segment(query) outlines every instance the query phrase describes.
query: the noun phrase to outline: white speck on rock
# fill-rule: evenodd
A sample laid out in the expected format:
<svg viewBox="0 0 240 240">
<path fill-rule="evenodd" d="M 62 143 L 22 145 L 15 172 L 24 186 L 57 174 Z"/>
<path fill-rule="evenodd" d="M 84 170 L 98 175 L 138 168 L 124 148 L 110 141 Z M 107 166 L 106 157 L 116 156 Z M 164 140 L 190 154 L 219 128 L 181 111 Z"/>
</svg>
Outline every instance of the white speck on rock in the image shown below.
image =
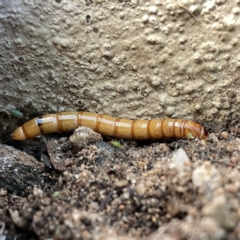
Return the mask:
<svg viewBox="0 0 240 240">
<path fill-rule="evenodd" d="M 181 178 L 191 167 L 191 162 L 187 154 L 184 149 L 180 148 L 173 153 L 172 159 L 173 167 L 177 168 L 178 171 Z"/>
<path fill-rule="evenodd" d="M 219 173 L 215 167 L 208 162 L 205 163 L 205 164 L 197 168 L 193 171 L 192 178 L 193 184 L 197 187 L 204 187 L 202 188 L 208 187 L 212 190 L 216 189 L 220 184 L 221 180 Z"/>
</svg>

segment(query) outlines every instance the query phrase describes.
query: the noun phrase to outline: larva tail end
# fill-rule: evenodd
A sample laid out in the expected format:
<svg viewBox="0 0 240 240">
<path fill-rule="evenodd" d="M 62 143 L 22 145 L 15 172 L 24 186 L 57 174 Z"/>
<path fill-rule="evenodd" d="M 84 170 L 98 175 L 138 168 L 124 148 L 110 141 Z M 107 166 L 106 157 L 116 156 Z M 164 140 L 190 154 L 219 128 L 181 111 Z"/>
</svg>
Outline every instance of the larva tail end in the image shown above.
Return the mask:
<svg viewBox="0 0 240 240">
<path fill-rule="evenodd" d="M 26 138 L 23 132 L 22 127 L 20 127 L 16 129 L 11 135 L 11 136 L 14 140 L 23 141 L 21 140 L 26 140 Z"/>
</svg>

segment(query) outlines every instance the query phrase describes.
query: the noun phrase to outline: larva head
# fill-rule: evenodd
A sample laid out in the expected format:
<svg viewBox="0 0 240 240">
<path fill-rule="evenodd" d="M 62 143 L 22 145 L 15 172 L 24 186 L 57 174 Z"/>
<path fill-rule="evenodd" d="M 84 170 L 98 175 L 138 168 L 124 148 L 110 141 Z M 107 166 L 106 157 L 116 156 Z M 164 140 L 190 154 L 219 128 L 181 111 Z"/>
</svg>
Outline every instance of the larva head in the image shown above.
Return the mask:
<svg viewBox="0 0 240 240">
<path fill-rule="evenodd" d="M 205 128 L 205 127 L 202 126 L 201 135 L 198 137 L 201 139 L 206 139 L 208 136 L 208 132 Z"/>
<path fill-rule="evenodd" d="M 204 127 L 199 124 L 195 123 L 192 123 L 188 129 L 187 134 L 187 138 L 192 139 L 197 138 L 202 139 L 206 139 L 208 136 L 208 132 Z"/>
</svg>

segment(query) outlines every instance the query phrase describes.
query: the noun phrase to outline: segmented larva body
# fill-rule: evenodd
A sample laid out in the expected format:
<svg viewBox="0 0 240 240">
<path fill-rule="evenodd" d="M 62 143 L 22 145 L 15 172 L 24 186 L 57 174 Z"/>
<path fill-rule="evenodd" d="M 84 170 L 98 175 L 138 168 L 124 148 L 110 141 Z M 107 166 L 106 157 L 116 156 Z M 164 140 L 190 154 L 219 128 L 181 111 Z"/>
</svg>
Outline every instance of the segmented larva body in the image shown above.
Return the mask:
<svg viewBox="0 0 240 240">
<path fill-rule="evenodd" d="M 24 140 L 32 138 L 42 134 L 47 134 L 55 132 L 69 131 L 81 126 L 88 127 L 97 132 L 103 135 L 108 136 L 126 139 L 134 139 L 138 140 L 149 139 L 176 138 L 194 138 L 205 139 L 208 135 L 208 134 L 205 128 L 199 124 L 192 121 L 179 119 L 169 119 L 137 120 L 132 120 L 121 118 L 116 118 L 106 115 L 80 111 L 82 112 L 62 112 L 54 114 L 48 114 L 41 117 L 35 118 L 27 122 L 13 132 L 12 137 L 16 140 Z"/>
</svg>

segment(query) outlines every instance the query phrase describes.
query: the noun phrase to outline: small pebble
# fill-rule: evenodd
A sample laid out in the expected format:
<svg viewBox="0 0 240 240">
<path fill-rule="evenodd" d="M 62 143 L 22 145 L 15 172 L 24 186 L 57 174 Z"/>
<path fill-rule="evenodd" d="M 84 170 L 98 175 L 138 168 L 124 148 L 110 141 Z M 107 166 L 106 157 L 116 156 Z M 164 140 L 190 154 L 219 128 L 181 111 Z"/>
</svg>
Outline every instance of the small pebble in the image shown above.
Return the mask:
<svg viewBox="0 0 240 240">
<path fill-rule="evenodd" d="M 95 132 L 91 129 L 86 127 L 78 127 L 70 137 L 69 139 L 72 145 L 75 149 L 80 151 L 82 149 L 91 143 L 96 143 L 94 142 L 102 141 L 102 139 L 101 135 Z"/>
<path fill-rule="evenodd" d="M 119 180 L 115 182 L 114 185 L 115 188 L 122 188 L 127 186 L 128 185 L 128 181 L 126 180 Z"/>
<path fill-rule="evenodd" d="M 221 183 L 221 178 L 220 178 L 218 170 L 214 167 L 215 166 L 210 164 L 212 163 L 206 162 L 203 165 L 195 169 L 192 174 L 192 179 L 194 186 L 199 187 L 207 187 L 212 190 L 218 187 Z"/>
<path fill-rule="evenodd" d="M 119 209 L 120 211 L 125 209 L 125 205 L 121 204 L 120 206 L 119 204 Z"/>
<path fill-rule="evenodd" d="M 6 190 L 2 188 L 0 190 L 0 196 L 2 197 L 7 195 L 7 190 Z"/>
<path fill-rule="evenodd" d="M 238 158 L 234 156 L 232 158 L 231 156 L 230 162 L 234 164 L 237 164 L 238 162 Z"/>
<path fill-rule="evenodd" d="M 228 229 L 233 229 L 235 225 L 234 218 L 237 217 L 233 215 L 237 214 L 232 212 L 231 211 L 228 207 L 228 203 L 226 197 L 223 195 L 222 195 L 215 197 L 213 200 L 205 205 L 202 210 L 203 215 L 211 217 L 221 226 Z"/>
<path fill-rule="evenodd" d="M 180 148 L 173 153 L 172 160 L 173 163 L 177 169 L 179 173 L 180 177 L 184 175 L 191 167 L 191 162 L 187 154 L 184 149 Z"/>
<path fill-rule="evenodd" d="M 236 194 L 237 190 L 238 190 L 236 186 L 234 184 L 230 184 L 225 186 L 225 190 L 229 193 L 234 194 Z"/>
<path fill-rule="evenodd" d="M 146 191 L 146 187 L 145 187 L 144 183 L 140 182 L 138 185 L 137 183 L 136 190 L 139 195 L 144 195 Z"/>
<path fill-rule="evenodd" d="M 227 140 L 229 137 L 229 133 L 226 131 L 224 131 L 220 133 L 220 137 L 223 139 Z"/>
</svg>

